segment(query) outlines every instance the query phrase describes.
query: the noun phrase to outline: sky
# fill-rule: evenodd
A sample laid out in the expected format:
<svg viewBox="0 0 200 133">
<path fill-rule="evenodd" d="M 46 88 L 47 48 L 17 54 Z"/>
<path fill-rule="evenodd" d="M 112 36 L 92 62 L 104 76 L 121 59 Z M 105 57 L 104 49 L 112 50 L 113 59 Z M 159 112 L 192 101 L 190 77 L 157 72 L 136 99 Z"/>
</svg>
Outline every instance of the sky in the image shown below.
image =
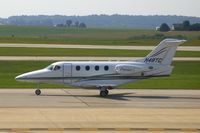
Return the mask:
<svg viewBox="0 0 200 133">
<path fill-rule="evenodd" d="M 200 17 L 200 0 L 0 0 L 0 18 L 6 18 L 10 16 L 17 15 L 77 15 L 81 16 L 95 14 L 106 14 L 110 15 L 114 14 L 131 15 L 174 15 L 193 16 Z"/>
</svg>

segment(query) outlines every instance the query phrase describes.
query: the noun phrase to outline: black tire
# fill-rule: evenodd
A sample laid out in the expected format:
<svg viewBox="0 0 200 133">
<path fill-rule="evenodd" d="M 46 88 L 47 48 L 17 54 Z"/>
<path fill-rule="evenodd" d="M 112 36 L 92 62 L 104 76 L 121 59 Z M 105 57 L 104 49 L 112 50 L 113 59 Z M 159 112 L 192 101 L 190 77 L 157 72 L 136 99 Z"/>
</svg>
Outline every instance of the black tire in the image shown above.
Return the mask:
<svg viewBox="0 0 200 133">
<path fill-rule="evenodd" d="M 108 91 L 100 91 L 100 96 L 102 97 L 106 97 L 108 95 Z"/>
<path fill-rule="evenodd" d="M 105 91 L 108 96 L 109 92 L 108 89 L 107 91 L 106 89 Z"/>
<path fill-rule="evenodd" d="M 41 93 L 41 91 L 42 90 L 39 89 L 35 90 L 35 94 L 38 95 L 42 94 Z"/>
</svg>

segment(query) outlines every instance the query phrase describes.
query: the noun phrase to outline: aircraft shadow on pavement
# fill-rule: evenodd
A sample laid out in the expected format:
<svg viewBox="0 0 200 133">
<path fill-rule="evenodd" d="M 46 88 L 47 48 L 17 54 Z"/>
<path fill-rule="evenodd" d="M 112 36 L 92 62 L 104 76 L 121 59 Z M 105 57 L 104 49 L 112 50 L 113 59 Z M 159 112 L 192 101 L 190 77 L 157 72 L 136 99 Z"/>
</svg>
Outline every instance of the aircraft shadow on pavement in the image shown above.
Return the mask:
<svg viewBox="0 0 200 133">
<path fill-rule="evenodd" d="M 53 96 L 57 97 L 61 96 L 66 97 L 77 97 L 82 98 L 80 97 L 95 98 L 107 99 L 120 100 L 125 100 L 130 101 L 130 99 L 126 99 L 131 96 L 127 96 L 135 93 L 120 93 L 118 94 L 110 94 L 106 97 L 101 97 L 98 95 L 80 95 L 66 94 L 61 94 L 57 95 L 51 94 L 53 95 L 49 94 L 43 94 L 40 96 Z"/>
<path fill-rule="evenodd" d="M 173 96 L 162 96 L 162 95 L 160 96 L 156 95 L 158 96 L 142 95 L 132 95 L 135 93 L 120 93 L 116 94 L 110 94 L 106 97 L 103 98 L 98 95 L 82 95 L 66 94 L 55 95 L 51 94 L 53 95 L 49 94 L 44 94 L 40 96 L 56 96 L 71 97 L 77 97 L 82 98 L 80 97 L 97 98 L 107 99 L 116 100 L 122 100 L 131 101 L 131 100 L 136 98 L 145 99 L 159 99 L 157 100 L 161 99 L 159 100 L 164 99 L 193 99 L 193 100 L 195 99 L 200 100 L 200 97 L 183 97 L 179 96 L 181 97 Z"/>
</svg>

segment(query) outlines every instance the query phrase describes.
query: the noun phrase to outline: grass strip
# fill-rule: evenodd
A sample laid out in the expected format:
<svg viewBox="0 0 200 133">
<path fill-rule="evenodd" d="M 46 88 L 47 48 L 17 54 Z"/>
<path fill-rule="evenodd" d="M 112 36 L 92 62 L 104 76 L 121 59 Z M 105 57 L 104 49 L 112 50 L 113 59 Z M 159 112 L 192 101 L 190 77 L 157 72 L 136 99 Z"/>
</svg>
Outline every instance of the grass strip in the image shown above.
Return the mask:
<svg viewBox="0 0 200 133">
<path fill-rule="evenodd" d="M 26 43 L 41 44 L 75 44 L 106 45 L 144 45 L 142 46 L 149 45 L 155 45 L 165 38 L 171 38 L 184 39 L 189 40 L 183 45 L 192 46 L 200 46 L 200 32 L 182 31 L 173 31 L 164 33 L 153 30 L 146 30 L 140 29 L 142 30 L 130 29 L 107 29 L 89 28 L 85 29 L 69 28 L 65 28 L 38 26 L 18 26 L 0 25 L 0 43 L 23 43 L 28 44 Z"/>
<path fill-rule="evenodd" d="M 111 57 L 115 56 L 116 57 L 142 57 L 147 55 L 150 51 L 146 50 L 121 50 L 103 49 L 76 49 L 72 48 L 68 49 L 56 48 L 13 48 L 1 47 L 0 50 L 0 56 L 86 56 Z M 177 57 L 200 57 L 200 52 L 196 51 L 177 51 L 176 56 Z"/>
<path fill-rule="evenodd" d="M 140 89 L 149 89 L 147 88 L 154 89 L 200 89 L 200 75 L 200 62 L 190 61 L 191 62 L 181 61 L 175 61 L 177 62 L 173 62 L 173 66 L 175 66 L 175 67 L 171 76 L 170 77 L 156 78 L 138 81 L 139 82 L 132 83 L 119 87 L 119 88 Z M 17 82 L 14 78 L 18 75 L 27 72 L 43 68 L 47 66 L 53 62 L 47 61 L 1 61 L 0 64 L 0 88 L 36 88 L 36 84 L 32 83 Z M 41 88 L 67 88 L 70 86 L 60 85 L 43 84 L 42 83 Z"/>
</svg>

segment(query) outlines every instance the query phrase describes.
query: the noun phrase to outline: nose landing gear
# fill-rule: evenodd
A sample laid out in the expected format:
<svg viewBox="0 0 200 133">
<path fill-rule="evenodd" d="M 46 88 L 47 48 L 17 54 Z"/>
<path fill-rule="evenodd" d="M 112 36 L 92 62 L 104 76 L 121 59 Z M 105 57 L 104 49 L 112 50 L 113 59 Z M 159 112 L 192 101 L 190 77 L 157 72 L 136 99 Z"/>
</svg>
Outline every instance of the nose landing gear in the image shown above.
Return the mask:
<svg viewBox="0 0 200 133">
<path fill-rule="evenodd" d="M 42 94 L 41 93 L 40 86 L 39 87 L 40 83 L 38 83 L 37 86 L 38 89 L 35 90 L 35 94 L 38 95 Z"/>
</svg>

